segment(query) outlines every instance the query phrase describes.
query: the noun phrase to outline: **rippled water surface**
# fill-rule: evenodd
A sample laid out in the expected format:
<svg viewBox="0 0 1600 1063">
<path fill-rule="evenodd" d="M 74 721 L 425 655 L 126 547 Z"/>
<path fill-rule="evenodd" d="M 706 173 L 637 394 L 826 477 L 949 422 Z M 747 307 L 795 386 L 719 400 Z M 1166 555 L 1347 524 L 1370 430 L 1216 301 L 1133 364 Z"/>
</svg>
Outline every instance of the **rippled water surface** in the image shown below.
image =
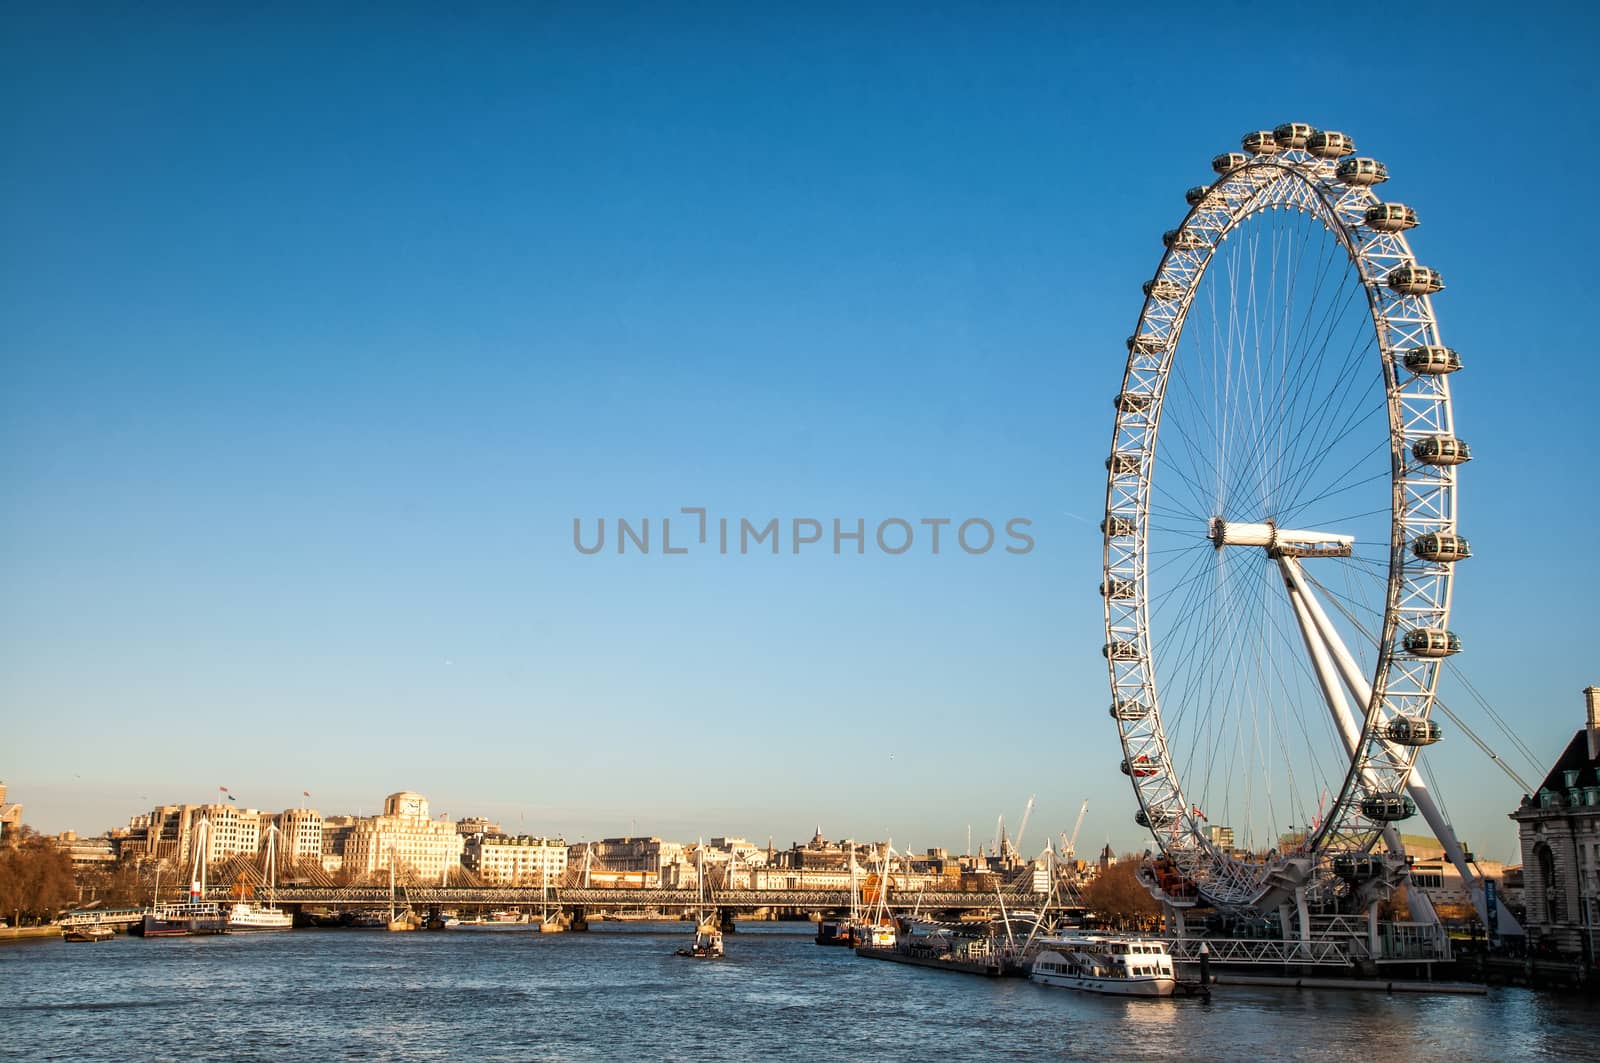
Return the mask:
<svg viewBox="0 0 1600 1063">
<path fill-rule="evenodd" d="M 1600 1059 L 1600 1006 L 1582 997 L 1503 989 L 1472 997 L 1218 987 L 1212 1002 L 1120 1000 L 859 959 L 846 949 L 817 947 L 803 924 L 748 925 L 729 937 L 727 960 L 696 962 L 671 955 L 689 937 L 679 925 L 612 925 L 581 934 L 319 931 L 148 941 L 124 937 L 92 946 L 39 941 L 0 947 L 0 1059 L 112 1061 L 425 1060 L 758 1059 L 762 1060 L 1181 1059 L 1419 1060 Z"/>
</svg>

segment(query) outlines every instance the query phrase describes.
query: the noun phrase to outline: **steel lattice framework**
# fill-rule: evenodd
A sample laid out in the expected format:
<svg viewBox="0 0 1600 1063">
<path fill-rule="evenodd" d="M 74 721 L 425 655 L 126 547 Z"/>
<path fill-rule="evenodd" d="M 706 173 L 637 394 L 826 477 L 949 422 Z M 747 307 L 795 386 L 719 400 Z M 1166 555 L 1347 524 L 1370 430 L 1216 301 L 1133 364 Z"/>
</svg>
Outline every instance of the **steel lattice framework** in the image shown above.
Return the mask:
<svg viewBox="0 0 1600 1063">
<path fill-rule="evenodd" d="M 1436 273 L 1417 264 L 1405 233 L 1417 220 L 1409 207 L 1381 201 L 1372 188 L 1388 176 L 1380 162 L 1356 158 L 1350 137 L 1294 123 L 1245 137 L 1246 151 L 1217 156 L 1215 183 L 1189 191 L 1190 210 L 1179 227 L 1163 236 L 1166 250 L 1146 292 L 1118 397 L 1106 495 L 1103 597 L 1113 717 L 1138 802 L 1138 815 L 1187 889 L 1213 904 L 1234 909 L 1272 908 L 1297 890 L 1339 892 L 1333 860 L 1369 854 L 1397 820 L 1419 750 L 1438 735 L 1428 722 L 1442 659 L 1460 645 L 1448 628 L 1454 562 L 1468 553 L 1456 534 L 1457 466 L 1468 454 L 1455 433 L 1447 375 L 1460 365 L 1440 337 L 1430 296 L 1442 287 Z M 1187 792 L 1164 721 L 1164 706 L 1197 698 L 1195 690 L 1158 689 L 1161 647 L 1151 628 L 1152 611 L 1163 608 L 1159 565 L 1151 564 L 1150 529 L 1171 516 L 1152 502 L 1162 455 L 1157 446 L 1184 329 L 1211 269 L 1234 247 L 1234 273 L 1244 278 L 1252 248 L 1240 230 L 1274 212 L 1298 212 L 1302 225 L 1319 224 L 1346 256 L 1338 269 L 1363 291 L 1371 322 L 1362 363 L 1383 385 L 1371 384 L 1374 427 L 1386 419 L 1389 439 L 1368 441 L 1388 455 L 1388 539 L 1374 544 L 1369 564 L 1383 601 L 1374 603 L 1362 678 L 1355 678 L 1346 652 L 1343 676 L 1355 700 L 1340 758 L 1348 766 L 1297 845 L 1243 852 L 1213 839 L 1198 796 Z M 1349 536 L 1279 530 L 1272 512 L 1212 512 L 1210 525 L 1191 529 L 1220 555 L 1224 546 L 1259 546 L 1279 567 L 1304 631 L 1308 654 L 1325 693 L 1342 647 L 1309 587 L 1316 557 L 1350 555 Z M 1207 455 L 1199 432 L 1178 425 L 1168 447 L 1221 468 L 1230 455 Z M 1221 328 L 1211 356 L 1236 370 L 1250 355 L 1232 328 Z M 1283 329 L 1284 366 L 1311 355 L 1312 343 Z M 1278 662 L 1247 662 L 1237 666 L 1257 668 L 1268 691 Z M 1270 456 L 1256 456 L 1256 467 L 1275 477 Z M 1245 296 L 1213 290 L 1212 302 Z M 1191 774 L 1210 769 L 1184 763 Z"/>
</svg>

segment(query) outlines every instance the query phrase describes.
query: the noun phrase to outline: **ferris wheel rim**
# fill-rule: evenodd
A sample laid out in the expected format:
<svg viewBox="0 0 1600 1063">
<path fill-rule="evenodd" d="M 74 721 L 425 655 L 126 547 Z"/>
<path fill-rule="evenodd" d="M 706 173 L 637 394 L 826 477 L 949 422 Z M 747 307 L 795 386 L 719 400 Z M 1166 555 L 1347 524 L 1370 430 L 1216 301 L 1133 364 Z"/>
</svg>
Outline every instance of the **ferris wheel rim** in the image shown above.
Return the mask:
<svg viewBox="0 0 1600 1063">
<path fill-rule="evenodd" d="M 1383 830 L 1374 819 L 1361 823 L 1350 815 L 1356 792 L 1379 776 L 1389 792 L 1401 793 L 1416 761 L 1416 746 L 1398 756 L 1378 732 L 1385 713 L 1427 723 L 1438 678 L 1438 659 L 1397 652 L 1396 637 L 1402 623 L 1447 631 L 1453 568 L 1447 564 L 1425 569 L 1409 562 L 1407 548 L 1423 528 L 1453 533 L 1456 525 L 1454 469 L 1414 476 L 1403 455 L 1412 438 L 1455 434 L 1446 374 L 1427 377 L 1398 368 L 1402 344 L 1443 349 L 1429 291 L 1402 291 L 1390 274 L 1421 270 L 1403 232 L 1363 226 L 1368 210 L 1384 205 L 1367 183 L 1339 179 L 1347 165 L 1293 146 L 1287 150 L 1218 156 L 1219 177 L 1209 187 L 1191 191 L 1191 210 L 1163 239 L 1166 245 L 1130 340 L 1108 467 L 1104 562 L 1106 654 L 1119 740 L 1139 805 L 1139 818 L 1168 857 L 1176 852 L 1202 891 L 1226 902 L 1248 901 L 1268 872 L 1245 869 L 1200 830 L 1200 810 L 1189 802 L 1168 746 L 1150 639 L 1148 532 L 1151 473 L 1159 459 L 1158 439 L 1167 382 L 1193 300 L 1216 254 L 1242 223 L 1266 210 L 1287 207 L 1311 213 L 1342 246 L 1366 296 L 1381 363 L 1392 453 L 1389 558 L 1383 621 L 1358 747 L 1351 753 L 1335 809 L 1305 842 L 1311 862 L 1339 847 L 1370 851 Z M 1137 584 L 1134 609 L 1116 607 L 1108 589 L 1131 577 Z M 1146 716 L 1124 719 L 1122 707 L 1132 691 Z M 1426 402 L 1403 391 L 1416 378 L 1430 382 Z M 1384 174 L 1382 164 L 1356 159 Z M 1114 522 L 1131 516 L 1131 529 Z M 1142 405 L 1129 396 L 1149 397 Z"/>
</svg>

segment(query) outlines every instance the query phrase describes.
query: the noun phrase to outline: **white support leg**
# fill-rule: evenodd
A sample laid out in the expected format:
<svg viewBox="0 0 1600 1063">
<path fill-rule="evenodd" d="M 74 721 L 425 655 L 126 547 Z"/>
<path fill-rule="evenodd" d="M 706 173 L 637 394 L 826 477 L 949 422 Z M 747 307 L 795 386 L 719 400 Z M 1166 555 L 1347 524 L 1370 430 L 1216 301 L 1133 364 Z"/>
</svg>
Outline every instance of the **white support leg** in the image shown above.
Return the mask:
<svg viewBox="0 0 1600 1063">
<path fill-rule="evenodd" d="M 1364 706 L 1372 704 L 1372 688 L 1304 579 L 1297 560 L 1285 557 L 1278 562 L 1290 584 L 1292 596 L 1296 591 L 1310 613 L 1320 639 L 1330 652 L 1344 682 L 1357 702 Z M 1432 797 L 1420 768 L 1414 766 L 1408 776 L 1407 791 L 1470 892 L 1481 920 L 1487 929 L 1487 909 L 1482 882 L 1468 863 L 1453 829 Z M 1403 762 L 1403 756 L 1385 742 L 1384 749 L 1399 762 Z M 1423 903 L 1432 916 L 1432 906 L 1424 898 Z"/>
<path fill-rule="evenodd" d="M 1349 755 L 1353 760 L 1358 757 L 1361 745 L 1362 723 L 1357 719 L 1332 676 L 1336 669 L 1332 662 L 1333 657 L 1314 620 L 1315 600 L 1305 591 L 1295 559 L 1284 557 L 1278 560 L 1286 578 L 1288 594 L 1309 653 L 1337 727 Z M 1405 853 L 1397 828 L 1387 823 L 1382 829 L 1382 836 L 1389 853 L 1399 856 Z M 1425 900 L 1428 921 L 1437 921 L 1432 909 Z M 1375 783 L 1368 775 L 1369 786 Z"/>
</svg>

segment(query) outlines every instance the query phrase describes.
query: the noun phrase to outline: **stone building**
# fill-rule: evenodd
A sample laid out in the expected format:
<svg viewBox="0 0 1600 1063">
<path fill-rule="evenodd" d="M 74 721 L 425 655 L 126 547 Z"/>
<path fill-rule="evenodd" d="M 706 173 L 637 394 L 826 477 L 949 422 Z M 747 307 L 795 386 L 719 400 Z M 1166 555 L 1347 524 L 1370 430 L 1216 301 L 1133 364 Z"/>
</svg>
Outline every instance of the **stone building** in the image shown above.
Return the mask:
<svg viewBox="0 0 1600 1063">
<path fill-rule="evenodd" d="M 358 820 L 344 841 L 341 865 L 345 872 L 360 875 L 389 870 L 392 858 L 396 871 L 409 872 L 425 880 L 441 882 L 451 868 L 460 866 L 465 840 L 452 821 L 431 818 L 427 799 L 418 793 L 403 791 L 389 795 L 385 800 L 383 814 Z"/>
<path fill-rule="evenodd" d="M 122 857 L 160 859 L 175 867 L 187 870 L 192 867 L 201 835 L 201 822 L 206 824 L 206 856 L 208 863 L 215 864 L 240 853 L 255 855 L 264 841 L 262 812 L 252 809 L 241 809 L 231 803 L 158 805 L 149 813 L 131 817 L 127 831 L 117 842 Z"/>
<path fill-rule="evenodd" d="M 23 805 L 16 803 L 6 803 L 7 790 L 5 784 L 0 782 L 0 842 L 10 838 L 20 831 L 23 809 Z"/>
<path fill-rule="evenodd" d="M 316 809 L 296 808 L 283 811 L 275 818 L 280 834 L 278 842 L 280 858 L 289 862 L 308 861 L 320 861 L 323 853 L 323 818 Z"/>
<path fill-rule="evenodd" d="M 683 861 L 686 847 L 680 843 L 663 841 L 660 837 L 626 837 L 605 838 L 597 842 L 570 844 L 568 851 L 568 867 L 587 869 L 591 882 L 596 882 L 595 876 L 603 872 L 620 873 L 638 877 L 642 886 L 652 887 L 659 885 L 664 867 Z"/>
<path fill-rule="evenodd" d="M 1430 835 L 1401 834 L 1400 838 L 1410 862 L 1406 889 L 1423 892 L 1436 909 L 1445 905 L 1466 908 L 1475 904 L 1472 884 L 1463 882 L 1458 869 L 1448 860 L 1444 847 Z M 1476 858 L 1470 846 L 1463 842 L 1463 849 L 1468 861 L 1483 880 L 1495 880 L 1502 902 L 1505 897 L 1504 890 L 1505 866 L 1499 862 Z M 1507 933 L 1507 922 L 1502 911 L 1500 932 Z"/>
<path fill-rule="evenodd" d="M 568 845 L 563 839 L 481 833 L 467 838 L 462 860 L 463 865 L 481 876 L 486 882 L 517 885 L 560 885 L 568 863 Z"/>
<path fill-rule="evenodd" d="M 1518 823 L 1523 863 L 1523 899 L 1530 946 L 1596 959 L 1595 936 L 1600 930 L 1600 687 L 1586 688 L 1586 726 L 1572 738 L 1534 795 L 1525 795 L 1520 808 L 1509 815 Z"/>
<path fill-rule="evenodd" d="M 324 870 L 331 874 L 340 872 L 343 868 L 347 841 L 356 829 L 361 819 L 355 816 L 344 815 L 342 816 L 328 816 L 323 819 L 321 831 L 321 861 Z"/>
</svg>

